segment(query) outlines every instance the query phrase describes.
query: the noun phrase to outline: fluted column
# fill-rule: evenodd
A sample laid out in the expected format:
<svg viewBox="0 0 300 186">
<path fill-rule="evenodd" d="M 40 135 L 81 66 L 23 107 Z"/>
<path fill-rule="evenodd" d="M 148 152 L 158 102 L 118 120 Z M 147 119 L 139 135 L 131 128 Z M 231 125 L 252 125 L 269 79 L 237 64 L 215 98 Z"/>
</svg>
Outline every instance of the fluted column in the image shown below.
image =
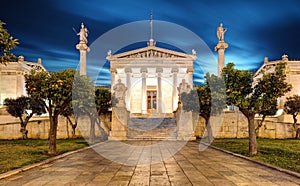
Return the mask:
<svg viewBox="0 0 300 186">
<path fill-rule="evenodd" d="M 86 53 L 90 51 L 90 49 L 87 45 L 86 43 L 80 42 L 80 43 L 76 45 L 76 48 L 79 50 L 80 54 L 80 75 L 82 75 L 86 76 Z"/>
<path fill-rule="evenodd" d="M 172 108 L 174 112 L 177 109 L 178 105 L 178 96 L 177 89 L 178 79 L 177 75 L 179 70 L 177 69 L 179 68 L 172 68 L 172 71 L 171 71 L 173 75 L 173 83 L 172 98 L 173 102 L 172 103 Z"/>
<path fill-rule="evenodd" d="M 113 69 L 110 69 L 111 73 L 111 87 L 113 87 L 115 83 L 115 77 L 117 73 L 117 71 L 114 67 Z"/>
<path fill-rule="evenodd" d="M 194 68 L 190 67 L 187 69 L 188 79 L 188 84 L 192 85 L 191 86 L 192 89 L 193 87 L 193 76 Z"/>
<path fill-rule="evenodd" d="M 158 113 L 162 113 L 162 76 L 163 68 L 156 68 L 157 78 L 157 86 L 158 84 L 157 93 L 157 111 Z"/>
<path fill-rule="evenodd" d="M 131 75 L 132 71 L 131 68 L 127 68 L 125 69 L 126 77 L 126 83 L 127 91 L 125 101 L 126 99 L 127 109 L 130 110 L 130 106 L 131 98 L 130 100 L 131 94 Z"/>
<path fill-rule="evenodd" d="M 141 97 L 142 101 L 141 99 L 142 107 L 142 114 L 146 114 L 147 112 L 147 104 L 146 95 L 147 97 L 146 92 L 146 78 L 147 68 L 141 68 L 142 78 L 142 95 Z"/>
<path fill-rule="evenodd" d="M 218 53 L 218 75 L 220 78 L 222 70 L 224 68 L 225 58 L 224 54 L 226 49 L 228 48 L 228 44 L 223 41 L 219 41 L 216 47 L 215 46 L 215 51 L 219 52 Z"/>
</svg>

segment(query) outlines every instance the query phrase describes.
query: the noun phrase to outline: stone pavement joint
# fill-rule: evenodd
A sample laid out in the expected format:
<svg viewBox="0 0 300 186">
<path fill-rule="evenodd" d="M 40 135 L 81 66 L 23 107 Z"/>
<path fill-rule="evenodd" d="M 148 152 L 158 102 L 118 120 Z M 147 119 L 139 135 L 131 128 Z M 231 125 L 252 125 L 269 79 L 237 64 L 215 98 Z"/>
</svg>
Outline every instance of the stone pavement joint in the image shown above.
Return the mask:
<svg viewBox="0 0 300 186">
<path fill-rule="evenodd" d="M 292 176 L 294 176 L 300 179 L 300 174 L 296 172 L 291 171 L 289 170 L 274 166 L 270 164 L 266 163 L 253 159 L 250 158 L 242 155 L 238 154 L 222 149 L 219 148 L 214 146 L 210 146 L 210 148 L 212 148 L 228 154 L 250 161 L 251 161 L 260 165 L 265 166 L 272 169 L 288 174 Z M 208 145 L 204 143 L 203 143 L 201 144 Z"/>
<path fill-rule="evenodd" d="M 204 151 L 199 151 L 199 142 L 192 141 L 183 146 L 179 151 L 172 155 L 174 151 L 174 145 L 172 141 L 159 146 L 153 146 L 153 144 L 158 142 L 148 141 L 127 141 L 121 142 L 135 147 L 131 149 L 127 146 L 127 152 L 114 142 L 108 141 L 91 148 L 85 149 L 67 156 L 5 178 L 0 181 L 0 185 L 105 185 L 128 185 L 132 186 L 137 185 L 194 185 L 276 185 L 295 186 L 300 184 L 300 178 L 285 173 L 220 151 L 212 148 L 208 148 Z M 111 150 L 111 156 L 117 161 L 112 161 L 96 152 L 108 153 Z M 127 162 L 122 165 L 121 161 Z"/>
</svg>

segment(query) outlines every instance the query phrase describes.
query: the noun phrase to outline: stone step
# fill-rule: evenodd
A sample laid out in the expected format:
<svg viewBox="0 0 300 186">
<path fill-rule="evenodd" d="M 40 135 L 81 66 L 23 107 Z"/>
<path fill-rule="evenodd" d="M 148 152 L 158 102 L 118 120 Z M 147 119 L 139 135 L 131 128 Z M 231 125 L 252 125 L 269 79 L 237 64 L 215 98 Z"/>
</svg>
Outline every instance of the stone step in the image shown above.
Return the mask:
<svg viewBox="0 0 300 186">
<path fill-rule="evenodd" d="M 162 118 L 148 118 L 146 119 L 130 119 L 128 123 L 128 128 L 131 129 L 144 131 L 149 130 L 163 128 L 167 128 L 177 125 L 175 124 L 175 120 L 174 118 L 170 119 Z"/>
<path fill-rule="evenodd" d="M 175 118 L 145 118 L 143 119 L 131 118 L 128 123 L 128 138 L 130 139 L 143 140 L 152 139 L 159 140 L 163 140 L 169 138 L 175 138 L 177 132 L 176 129 L 177 129 L 176 125 Z"/>
<path fill-rule="evenodd" d="M 168 140 L 172 141 L 173 140 L 177 140 L 176 137 L 154 137 L 148 136 L 144 136 L 142 137 L 128 138 L 128 140 L 147 140 L 152 141 L 152 140 L 156 141 L 157 139 L 157 141 Z"/>
</svg>

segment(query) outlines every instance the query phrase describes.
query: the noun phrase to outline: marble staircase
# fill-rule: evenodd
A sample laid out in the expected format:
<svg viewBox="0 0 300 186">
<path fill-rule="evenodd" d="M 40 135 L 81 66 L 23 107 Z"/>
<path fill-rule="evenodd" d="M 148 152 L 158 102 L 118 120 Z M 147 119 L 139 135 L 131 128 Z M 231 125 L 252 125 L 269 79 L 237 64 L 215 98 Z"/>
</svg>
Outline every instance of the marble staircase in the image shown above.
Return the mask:
<svg viewBox="0 0 300 186">
<path fill-rule="evenodd" d="M 176 140 L 177 132 L 177 130 L 175 118 L 151 118 L 143 119 L 131 118 L 128 123 L 128 139 L 139 140 Z"/>
</svg>

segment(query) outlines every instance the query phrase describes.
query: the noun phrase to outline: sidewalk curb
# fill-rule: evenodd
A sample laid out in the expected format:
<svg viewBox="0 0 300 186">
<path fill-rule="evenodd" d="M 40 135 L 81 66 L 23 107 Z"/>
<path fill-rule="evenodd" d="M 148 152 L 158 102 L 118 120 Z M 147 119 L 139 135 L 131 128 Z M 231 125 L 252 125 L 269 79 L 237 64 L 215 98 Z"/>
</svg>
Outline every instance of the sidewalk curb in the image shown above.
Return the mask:
<svg viewBox="0 0 300 186">
<path fill-rule="evenodd" d="M 73 151 L 68 152 L 58 155 L 54 157 L 49 158 L 40 162 L 29 165 L 13 170 L 0 174 L 0 180 L 14 175 L 19 173 L 27 171 L 36 167 L 44 165 L 52 162 L 63 158 L 73 154 L 77 153 L 90 149 L 103 143 L 104 142 L 102 142 L 86 147 Z"/>
<path fill-rule="evenodd" d="M 288 174 L 288 175 L 293 176 L 299 178 L 300 178 L 300 174 L 296 172 L 281 168 L 270 164 L 266 163 L 253 159 L 250 158 L 242 155 L 238 154 L 225 150 L 219 148 L 214 146 L 212 146 L 206 143 L 200 142 L 204 145 L 208 146 L 210 148 L 226 153 L 239 158 L 255 163 L 259 165 L 261 165 L 269 168 L 272 169 L 276 170 L 280 172 Z"/>
</svg>

